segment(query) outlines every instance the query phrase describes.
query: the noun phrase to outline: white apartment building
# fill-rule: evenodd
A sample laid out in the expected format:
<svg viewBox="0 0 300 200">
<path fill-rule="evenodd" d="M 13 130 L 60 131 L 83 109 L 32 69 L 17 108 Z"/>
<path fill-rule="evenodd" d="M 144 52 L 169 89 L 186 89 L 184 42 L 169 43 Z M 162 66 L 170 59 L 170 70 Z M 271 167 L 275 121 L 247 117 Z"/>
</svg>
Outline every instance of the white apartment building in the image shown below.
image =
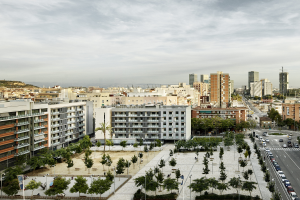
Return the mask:
<svg viewBox="0 0 300 200">
<path fill-rule="evenodd" d="M 273 90 L 272 83 L 267 79 L 261 79 L 262 91 L 262 96 L 270 95 L 274 94 L 272 92 Z"/>
<path fill-rule="evenodd" d="M 251 97 L 256 97 L 254 96 L 262 97 L 262 85 L 261 81 L 254 81 L 256 82 L 251 82 L 250 85 L 250 93 Z"/>
</svg>

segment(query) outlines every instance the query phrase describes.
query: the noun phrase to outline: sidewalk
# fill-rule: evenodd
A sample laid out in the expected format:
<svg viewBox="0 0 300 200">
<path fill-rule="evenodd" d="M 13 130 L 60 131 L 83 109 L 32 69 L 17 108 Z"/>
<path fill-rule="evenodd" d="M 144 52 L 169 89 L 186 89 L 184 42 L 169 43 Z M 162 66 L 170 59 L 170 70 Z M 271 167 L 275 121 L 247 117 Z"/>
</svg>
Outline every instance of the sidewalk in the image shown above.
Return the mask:
<svg viewBox="0 0 300 200">
<path fill-rule="evenodd" d="M 265 182 L 264 178 L 264 174 L 262 170 L 261 172 L 261 167 L 259 163 L 258 162 L 257 155 L 255 154 L 255 150 L 253 147 L 254 144 L 252 143 L 250 139 L 245 139 L 245 140 L 248 144 L 250 147 L 252 153 L 251 156 L 252 167 L 257 180 L 259 189 L 263 200 L 270 200 L 272 196 L 271 192 L 268 190 L 267 186 L 267 182 Z"/>
</svg>

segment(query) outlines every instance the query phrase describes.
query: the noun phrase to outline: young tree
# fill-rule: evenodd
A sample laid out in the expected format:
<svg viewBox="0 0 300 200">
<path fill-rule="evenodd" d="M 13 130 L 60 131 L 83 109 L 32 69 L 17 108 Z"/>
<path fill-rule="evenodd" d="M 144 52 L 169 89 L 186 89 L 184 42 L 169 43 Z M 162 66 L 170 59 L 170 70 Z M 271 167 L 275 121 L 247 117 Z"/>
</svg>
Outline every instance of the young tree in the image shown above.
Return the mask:
<svg viewBox="0 0 300 200">
<path fill-rule="evenodd" d="M 121 147 L 122 145 L 122 151 L 124 147 L 125 149 L 127 145 L 127 141 L 121 141 L 120 144 Z"/>
<path fill-rule="evenodd" d="M 143 140 L 141 138 L 139 141 L 139 146 L 142 146 L 143 144 Z"/>
<path fill-rule="evenodd" d="M 97 148 L 98 146 L 98 151 L 99 151 L 101 144 L 101 142 L 99 140 L 96 144 Z"/>
<path fill-rule="evenodd" d="M 161 147 L 162 145 L 161 141 L 158 139 L 155 140 L 155 144 L 157 147 Z"/>
<path fill-rule="evenodd" d="M 144 152 L 147 153 L 148 153 L 147 156 L 147 160 L 148 158 L 149 153 L 148 154 L 149 151 L 148 147 L 147 146 L 146 144 L 144 147 Z"/>
<path fill-rule="evenodd" d="M 141 160 L 143 157 L 143 153 L 141 151 L 138 155 L 138 157 L 140 158 L 140 162 L 141 164 Z"/>
<path fill-rule="evenodd" d="M 223 169 L 220 173 L 220 178 L 219 179 L 223 182 L 226 180 L 227 176 L 227 175 Z"/>
<path fill-rule="evenodd" d="M 249 178 L 249 176 L 248 171 L 244 171 L 246 172 L 243 172 L 243 176 L 245 179 L 246 180 L 250 179 Z"/>
<path fill-rule="evenodd" d="M 101 195 L 103 194 L 110 189 L 112 182 L 108 179 L 101 179 L 99 176 L 99 178 L 93 181 L 89 189 L 88 188 L 88 193 L 91 194 L 100 194 L 100 198 L 101 200 Z"/>
<path fill-rule="evenodd" d="M 151 151 L 153 150 L 155 145 L 153 145 L 155 144 L 151 142 L 149 148 L 150 152 Z"/>
<path fill-rule="evenodd" d="M 50 188 L 44 192 L 47 196 L 53 196 L 59 194 L 63 194 L 61 193 L 65 192 L 63 191 L 68 189 L 68 185 L 70 184 L 70 180 L 66 180 L 66 178 L 61 178 L 63 177 L 59 175 L 59 176 L 56 177 L 53 182 L 53 187 Z"/>
<path fill-rule="evenodd" d="M 266 171 L 265 176 L 264 174 L 264 179 L 266 182 L 270 182 L 270 175 L 269 171 Z"/>
<path fill-rule="evenodd" d="M 201 192 L 209 189 L 208 179 L 207 179 L 203 177 L 202 178 L 193 180 L 193 184 L 192 182 L 188 187 L 192 189 L 192 191 L 197 192 L 199 192 L 201 196 Z"/>
<path fill-rule="evenodd" d="M 126 160 L 124 164 L 125 164 L 125 166 L 127 169 L 127 176 L 129 174 L 129 170 L 131 163 L 129 160 Z"/>
<path fill-rule="evenodd" d="M 169 154 L 171 158 L 173 156 L 173 152 L 171 148 L 170 150 L 170 153 Z"/>
<path fill-rule="evenodd" d="M 26 166 L 24 166 L 26 163 L 27 159 L 27 155 L 25 154 L 23 155 L 21 155 L 17 157 L 15 164 L 16 165 L 20 166 L 22 168 Z"/>
<path fill-rule="evenodd" d="M 243 160 L 240 161 L 240 165 L 243 169 L 243 173 L 244 171 L 244 167 L 248 166 L 247 165 L 247 164 L 248 163 Z"/>
<path fill-rule="evenodd" d="M 100 122 L 100 127 L 97 127 L 95 130 L 95 132 L 100 131 L 104 134 L 104 142 L 105 140 L 104 145 L 104 153 L 105 155 L 106 140 L 106 131 L 109 131 L 113 128 L 107 123 L 103 123 L 105 122 L 101 123 Z"/>
<path fill-rule="evenodd" d="M 275 182 L 274 181 L 270 181 L 269 183 L 268 181 L 267 187 L 272 194 L 275 190 Z"/>
<path fill-rule="evenodd" d="M 219 182 L 217 182 L 219 181 L 214 178 L 209 178 L 208 181 L 209 186 L 212 190 L 212 194 L 213 193 L 213 189 L 216 189 L 218 185 Z"/>
<path fill-rule="evenodd" d="M 219 157 L 221 161 L 223 158 L 224 150 L 221 146 L 220 148 Z"/>
<path fill-rule="evenodd" d="M 176 178 L 178 182 L 179 177 L 180 179 L 181 173 L 179 169 L 178 168 L 175 172 Z"/>
<path fill-rule="evenodd" d="M 92 145 L 92 143 L 88 135 L 85 135 L 79 142 L 82 149 L 89 149 Z"/>
<path fill-rule="evenodd" d="M 251 176 L 253 173 L 254 172 L 250 169 L 248 169 L 248 173 L 251 181 Z"/>
<path fill-rule="evenodd" d="M 222 171 L 226 169 L 223 162 L 221 162 L 220 165 L 219 169 Z"/>
<path fill-rule="evenodd" d="M 160 187 L 160 191 L 161 191 L 161 187 L 163 183 L 164 179 L 162 172 L 158 172 L 156 176 L 155 175 L 157 182 L 158 182 Z"/>
<path fill-rule="evenodd" d="M 242 186 L 242 190 L 245 190 L 249 192 L 250 194 L 251 197 L 251 193 L 253 189 L 256 189 L 255 183 L 256 184 L 255 182 L 251 182 L 245 181 L 247 182 L 244 182 Z"/>
<path fill-rule="evenodd" d="M 136 155 L 134 155 L 131 159 L 131 160 L 133 164 L 133 168 L 135 168 L 135 163 L 136 163 L 138 159 Z"/>
<path fill-rule="evenodd" d="M 177 163 L 175 159 L 176 158 L 173 158 L 169 161 L 169 165 L 173 167 L 175 167 Z"/>
<path fill-rule="evenodd" d="M 41 184 L 41 182 L 37 182 L 34 180 L 32 180 L 25 186 L 26 190 L 32 190 L 32 197 L 33 195 L 34 190 L 39 188 Z"/>
<path fill-rule="evenodd" d="M 68 159 L 66 163 L 67 163 L 68 172 L 70 175 L 70 168 L 74 166 L 73 160 L 69 159 Z"/>
<path fill-rule="evenodd" d="M 133 146 L 135 148 L 139 147 L 138 146 L 138 143 L 134 143 Z"/>
<path fill-rule="evenodd" d="M 116 174 L 123 174 L 125 169 L 124 170 L 125 165 L 125 161 L 124 158 L 119 158 L 119 161 L 117 163 L 116 170 Z M 119 179 L 120 181 L 120 176 Z"/>
<path fill-rule="evenodd" d="M 114 175 L 109 171 L 108 171 L 105 177 L 107 178 L 105 179 L 107 179 L 112 182 L 113 182 L 114 178 Z"/>
<path fill-rule="evenodd" d="M 39 158 L 40 157 L 35 157 L 37 156 L 33 157 L 29 160 L 28 159 L 27 163 L 33 170 L 34 172 L 36 168 L 41 168 L 39 167 L 44 166 L 44 160 Z"/>
<path fill-rule="evenodd" d="M 238 145 L 237 150 L 240 155 L 241 158 L 241 152 L 242 154 L 243 150 L 241 146 L 239 146 Z"/>
<path fill-rule="evenodd" d="M 213 150 L 211 146 L 210 148 L 210 156 L 214 155 L 213 154 Z"/>
<path fill-rule="evenodd" d="M 155 166 L 154 169 L 154 174 L 156 174 L 160 172 L 160 171 L 159 167 Z"/>
<path fill-rule="evenodd" d="M 17 179 L 13 179 L 15 180 L 12 180 L 8 182 L 6 183 L 8 183 L 7 186 L 6 186 L 2 188 L 3 192 L 9 196 L 13 196 L 17 194 L 18 194 L 19 190 L 20 190 L 19 183 Z"/>
<path fill-rule="evenodd" d="M 238 194 L 238 189 L 242 184 L 242 182 L 240 178 L 232 177 L 234 178 L 231 178 L 229 182 L 228 182 L 231 187 L 235 189 L 236 189 L 236 190 Z"/>
<path fill-rule="evenodd" d="M 105 142 L 108 147 L 109 145 L 109 149 L 110 151 L 110 146 L 114 146 L 114 144 L 112 140 L 106 140 L 106 142 Z"/>
<path fill-rule="evenodd" d="M 106 166 L 108 166 L 108 172 L 109 170 L 110 165 L 111 166 L 113 162 L 109 154 L 107 154 L 106 157 Z"/>
<path fill-rule="evenodd" d="M 75 178 L 75 185 L 74 183 L 73 187 L 70 188 L 70 192 L 73 193 L 77 193 L 77 192 L 79 193 L 79 197 L 80 197 L 80 193 L 86 194 L 88 190 L 89 187 L 87 183 L 87 179 L 86 179 L 81 176 L 77 176 L 77 178 Z"/>
<path fill-rule="evenodd" d="M 102 159 L 100 162 L 103 166 L 103 171 L 105 171 L 104 166 L 105 165 L 107 161 L 106 156 L 107 155 L 103 154 Z"/>
<path fill-rule="evenodd" d="M 219 191 L 220 189 L 221 196 L 223 191 L 228 189 L 229 188 L 227 183 L 218 183 L 217 188 Z"/>
<path fill-rule="evenodd" d="M 282 199 L 281 196 L 280 192 L 276 191 L 273 193 L 272 194 L 272 200 L 281 200 Z"/>
<path fill-rule="evenodd" d="M 165 165 L 165 160 L 163 159 L 161 159 L 159 165 L 158 165 L 162 170 L 163 172 L 163 168 Z"/>
<path fill-rule="evenodd" d="M 92 159 L 91 158 L 88 158 L 85 160 L 85 164 L 88 169 L 88 173 L 90 174 L 90 169 L 93 165 L 94 163 Z"/>
<path fill-rule="evenodd" d="M 249 155 L 248 151 L 247 149 L 244 153 L 245 158 L 246 160 Z"/>
<path fill-rule="evenodd" d="M 156 191 L 159 186 L 159 183 L 155 181 L 152 179 L 153 180 L 149 180 L 147 181 L 146 190 L 154 191 L 155 193 L 155 197 L 156 195 Z"/>
<path fill-rule="evenodd" d="M 177 183 L 176 179 L 174 179 L 168 178 L 164 180 L 163 184 L 163 188 L 166 189 L 167 189 L 168 192 L 169 190 L 170 192 L 170 189 L 172 194 L 172 190 L 178 190 L 178 181 Z"/>
<path fill-rule="evenodd" d="M 14 168 L 10 167 L 6 169 L 5 168 L 4 174 L 5 172 L 5 176 L 4 178 L 5 182 L 7 182 L 11 181 L 15 179 L 17 179 L 17 175 L 19 175 L 23 173 L 23 171 L 21 167 L 19 166 L 15 166 Z"/>
</svg>

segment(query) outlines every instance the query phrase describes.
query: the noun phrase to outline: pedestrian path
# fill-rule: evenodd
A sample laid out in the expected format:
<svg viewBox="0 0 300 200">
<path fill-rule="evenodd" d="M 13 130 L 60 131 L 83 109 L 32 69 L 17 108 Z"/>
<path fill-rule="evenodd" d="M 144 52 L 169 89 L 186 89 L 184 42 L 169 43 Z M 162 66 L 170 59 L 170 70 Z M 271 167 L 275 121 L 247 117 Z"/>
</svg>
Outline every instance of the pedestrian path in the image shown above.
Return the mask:
<svg viewBox="0 0 300 200">
<path fill-rule="evenodd" d="M 277 147 L 279 148 L 274 147 L 276 148 L 267 148 L 270 150 L 276 150 L 289 151 L 300 151 L 300 149 L 298 148 L 283 148 Z M 264 150 L 264 148 L 259 148 L 262 149 Z"/>
</svg>

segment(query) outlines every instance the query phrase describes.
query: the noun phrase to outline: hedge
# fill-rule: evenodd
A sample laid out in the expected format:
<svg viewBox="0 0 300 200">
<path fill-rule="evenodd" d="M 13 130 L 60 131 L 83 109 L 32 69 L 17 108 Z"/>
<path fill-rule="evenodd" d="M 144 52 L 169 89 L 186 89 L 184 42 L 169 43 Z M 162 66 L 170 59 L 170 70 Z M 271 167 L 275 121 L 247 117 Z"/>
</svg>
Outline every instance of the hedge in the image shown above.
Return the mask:
<svg viewBox="0 0 300 200">
<path fill-rule="evenodd" d="M 146 195 L 146 199 L 150 199 L 163 200 L 176 200 L 176 199 L 178 195 L 174 193 L 169 193 L 171 194 L 160 195 L 152 196 Z M 145 193 L 141 192 L 141 189 L 138 189 L 136 193 L 135 192 L 133 200 L 137 200 L 144 199 L 145 195 Z"/>
</svg>

